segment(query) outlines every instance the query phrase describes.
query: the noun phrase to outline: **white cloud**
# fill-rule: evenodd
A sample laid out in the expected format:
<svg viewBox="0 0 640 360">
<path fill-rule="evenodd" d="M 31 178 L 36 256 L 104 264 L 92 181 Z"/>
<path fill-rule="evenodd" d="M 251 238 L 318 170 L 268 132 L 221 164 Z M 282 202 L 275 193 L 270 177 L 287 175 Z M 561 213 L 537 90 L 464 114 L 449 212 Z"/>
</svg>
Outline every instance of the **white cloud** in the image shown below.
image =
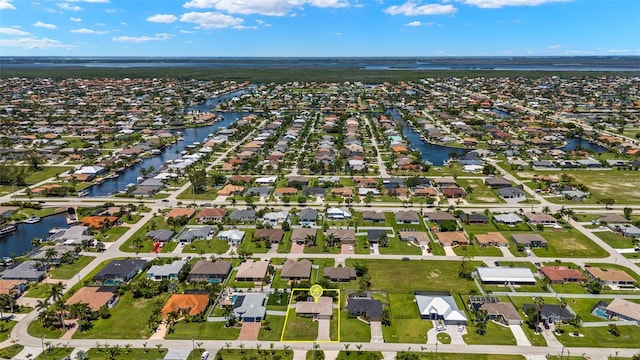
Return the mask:
<svg viewBox="0 0 640 360">
<path fill-rule="evenodd" d="M 192 34 L 197 32 L 195 31 L 191 31 L 182 29 L 178 31 L 181 33 L 184 34 Z"/>
<path fill-rule="evenodd" d="M 173 35 L 166 33 L 159 33 L 152 36 L 141 36 L 137 37 L 127 36 L 121 36 L 112 38 L 113 41 L 122 42 L 126 42 L 141 43 L 151 41 L 165 41 L 173 38 Z"/>
<path fill-rule="evenodd" d="M 334 32 L 336 33 L 332 33 L 329 35 L 336 36 L 342 36 L 342 33 L 340 32 Z"/>
<path fill-rule="evenodd" d="M 13 36 L 24 36 L 31 35 L 30 33 L 16 28 L 6 27 L 0 27 L 0 34 L 3 34 Z"/>
<path fill-rule="evenodd" d="M 59 41 L 47 38 L 38 38 L 32 37 L 30 38 L 6 39 L 0 39 L 0 46 L 7 47 L 14 47 L 26 49 L 37 49 L 58 48 L 62 47 L 67 48 L 72 48 L 73 46 L 60 43 Z"/>
<path fill-rule="evenodd" d="M 73 2 L 77 2 L 94 3 L 108 3 L 111 1 L 109 0 L 66 0 L 64 1 Z"/>
<path fill-rule="evenodd" d="M 348 1 L 342 0 L 308 0 L 308 3 L 312 6 L 324 8 L 340 8 L 349 7 L 350 5 Z"/>
<path fill-rule="evenodd" d="M 36 21 L 38 22 L 31 24 L 36 27 L 40 27 L 50 29 L 56 29 L 57 27 L 56 25 L 52 24 L 45 23 L 41 21 Z"/>
<path fill-rule="evenodd" d="M 406 26 L 413 27 L 418 27 L 422 26 L 422 23 L 419 21 L 413 21 L 411 22 L 406 24 Z"/>
<path fill-rule="evenodd" d="M 156 14 L 158 15 L 154 15 L 147 18 L 147 21 L 151 22 L 160 23 L 171 23 L 176 22 L 178 18 L 174 15 L 170 14 Z"/>
<path fill-rule="evenodd" d="M 91 29 L 83 28 L 79 28 L 81 29 L 76 29 L 69 31 L 72 33 L 83 34 L 87 34 L 104 35 L 110 33 L 107 31 L 99 31 Z"/>
<path fill-rule="evenodd" d="M 14 5 L 11 2 L 11 0 L 0 0 L 0 10 L 16 9 Z"/>
<path fill-rule="evenodd" d="M 407 16 L 426 15 L 433 15 L 452 14 L 456 12 L 457 8 L 450 4 L 430 4 L 420 5 L 420 3 L 413 1 L 408 1 L 401 5 L 393 5 L 383 11 L 386 13 L 392 15 L 403 15 Z"/>
<path fill-rule="evenodd" d="M 60 8 L 64 10 L 75 11 L 79 11 L 83 10 L 80 6 L 74 5 L 64 2 L 60 3 L 56 3 L 56 5 Z"/>
<path fill-rule="evenodd" d="M 237 18 L 219 13 L 209 12 L 190 12 L 182 15 L 179 21 L 185 22 L 189 22 L 198 24 L 198 28 L 207 29 L 220 29 L 232 27 L 237 27 L 241 26 L 244 20 L 240 18 Z"/>
<path fill-rule="evenodd" d="M 69 17 L 71 18 L 68 18 L 72 21 L 77 22 L 81 22 L 82 20 L 82 18 Z"/>
<path fill-rule="evenodd" d="M 507 6 L 537 6 L 542 5 L 547 3 L 568 2 L 573 0 L 461 0 L 462 3 L 475 6 L 482 8 L 499 8 Z"/>
<path fill-rule="evenodd" d="M 257 1 L 237 0 L 191 0 L 182 5 L 186 8 L 204 9 L 210 8 L 234 14 L 241 14 L 245 15 L 258 14 L 269 16 L 284 16 L 290 13 L 294 9 L 301 8 L 305 5 L 324 8 L 342 8 L 351 6 L 349 0 L 261 0 Z"/>
</svg>

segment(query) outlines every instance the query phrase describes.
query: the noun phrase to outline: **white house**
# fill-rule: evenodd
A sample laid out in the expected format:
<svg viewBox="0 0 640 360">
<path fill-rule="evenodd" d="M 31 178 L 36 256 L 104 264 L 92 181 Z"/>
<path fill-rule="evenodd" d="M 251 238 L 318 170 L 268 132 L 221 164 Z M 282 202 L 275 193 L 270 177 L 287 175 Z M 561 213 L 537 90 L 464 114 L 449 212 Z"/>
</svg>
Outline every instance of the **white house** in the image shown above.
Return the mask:
<svg viewBox="0 0 640 360">
<path fill-rule="evenodd" d="M 346 209 L 336 208 L 331 208 L 327 209 L 327 218 L 333 220 L 337 220 L 350 219 L 352 216 L 351 212 Z"/>
<path fill-rule="evenodd" d="M 237 245 L 241 243 L 245 235 L 245 232 L 243 231 L 238 230 L 234 229 L 235 230 L 227 230 L 221 231 L 218 235 L 218 239 L 221 240 L 228 241 L 230 245 Z"/>
<path fill-rule="evenodd" d="M 268 224 L 274 226 L 278 224 L 282 223 L 288 219 L 289 212 L 284 210 L 282 211 L 265 213 L 263 217 L 263 223 Z"/>
<path fill-rule="evenodd" d="M 415 297 L 421 319 L 432 320 L 441 320 L 448 325 L 459 325 L 466 324 L 467 319 L 463 312 L 458 309 L 454 299 L 452 296 L 422 295 L 416 294 Z"/>
<path fill-rule="evenodd" d="M 277 180 L 277 176 L 271 176 L 267 177 L 260 177 L 255 180 L 256 184 L 265 185 L 274 185 Z"/>
</svg>

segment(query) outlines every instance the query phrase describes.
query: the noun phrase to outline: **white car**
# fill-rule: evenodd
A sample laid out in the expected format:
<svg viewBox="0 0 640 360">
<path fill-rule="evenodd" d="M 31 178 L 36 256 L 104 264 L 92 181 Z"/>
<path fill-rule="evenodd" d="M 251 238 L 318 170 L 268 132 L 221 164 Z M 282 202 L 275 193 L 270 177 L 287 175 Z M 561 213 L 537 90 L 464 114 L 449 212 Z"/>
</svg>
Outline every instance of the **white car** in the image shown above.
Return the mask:
<svg viewBox="0 0 640 360">
<path fill-rule="evenodd" d="M 437 327 L 436 325 L 436 331 L 444 331 L 446 330 L 446 326 L 442 325 L 438 325 Z"/>
</svg>

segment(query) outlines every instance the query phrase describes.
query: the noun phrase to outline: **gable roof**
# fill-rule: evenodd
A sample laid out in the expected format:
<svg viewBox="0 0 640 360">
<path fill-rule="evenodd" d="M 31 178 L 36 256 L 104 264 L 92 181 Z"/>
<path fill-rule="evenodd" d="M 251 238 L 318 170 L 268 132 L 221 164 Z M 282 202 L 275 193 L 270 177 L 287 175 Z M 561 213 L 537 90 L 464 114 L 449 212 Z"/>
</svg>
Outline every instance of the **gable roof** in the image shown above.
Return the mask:
<svg viewBox="0 0 640 360">
<path fill-rule="evenodd" d="M 436 314 L 443 317 L 445 321 L 467 321 L 466 317 L 463 312 L 459 310 L 452 296 L 433 296 L 416 294 L 415 299 L 421 316 L 428 317 L 432 314 Z"/>
</svg>

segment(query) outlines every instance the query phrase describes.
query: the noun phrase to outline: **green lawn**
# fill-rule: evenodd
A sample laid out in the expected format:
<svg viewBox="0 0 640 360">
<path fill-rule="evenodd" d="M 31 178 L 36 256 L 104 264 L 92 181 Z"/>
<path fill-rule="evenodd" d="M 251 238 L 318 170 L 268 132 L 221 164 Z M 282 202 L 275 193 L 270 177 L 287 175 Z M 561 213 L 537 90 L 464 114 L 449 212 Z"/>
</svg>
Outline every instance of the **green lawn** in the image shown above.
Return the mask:
<svg viewBox="0 0 640 360">
<path fill-rule="evenodd" d="M 379 360 L 383 358 L 382 353 L 378 351 L 363 351 L 352 348 L 344 351 L 340 351 L 337 356 L 335 360 Z"/>
<path fill-rule="evenodd" d="M 259 350 L 257 349 L 220 349 L 216 355 L 215 360 L 235 360 L 252 359 L 275 360 L 293 360 L 293 351 L 289 350 L 273 350 L 265 348 Z"/>
<path fill-rule="evenodd" d="M 585 336 L 581 337 L 569 336 L 574 329 L 572 326 L 562 326 L 566 331 L 556 338 L 563 344 L 572 347 L 594 347 L 617 348 L 637 348 L 640 343 L 640 333 L 635 326 L 617 326 L 620 330 L 620 336 L 616 337 L 608 332 L 608 327 L 582 327 L 579 331 Z"/>
<path fill-rule="evenodd" d="M 473 257 L 477 256 L 481 256 L 502 257 L 503 255 L 501 250 L 496 247 L 492 246 L 488 246 L 484 247 L 480 246 L 473 240 L 472 245 L 464 245 L 458 246 L 453 249 L 456 255 L 462 256 L 467 255 Z"/>
<path fill-rule="evenodd" d="M 30 335 L 36 337 L 42 337 L 46 339 L 57 339 L 64 334 L 64 331 L 60 329 L 58 330 L 51 330 L 47 328 L 43 328 L 41 323 L 38 321 L 34 321 L 29 324 L 27 331 Z"/>
<path fill-rule="evenodd" d="M 24 296 L 28 297 L 37 298 L 47 298 L 48 296 L 49 289 L 51 288 L 51 284 L 47 283 L 42 283 L 38 284 L 33 284 L 29 285 L 29 289 L 28 290 Z"/>
<path fill-rule="evenodd" d="M 142 298 L 134 299 L 130 292 L 127 292 L 121 296 L 119 302 L 110 310 L 111 316 L 107 319 L 100 319 L 93 322 L 93 326 L 90 330 L 83 332 L 76 332 L 73 336 L 74 339 L 145 339 L 152 335 L 146 325 L 153 307 L 155 299 L 164 303 L 170 294 L 163 294 L 151 299 L 146 299 Z"/>
<path fill-rule="evenodd" d="M 388 290 L 397 293 L 408 293 L 418 290 L 448 291 L 452 294 L 460 293 L 464 294 L 477 293 L 477 289 L 473 281 L 462 279 L 457 276 L 460 264 L 458 261 L 434 261 L 414 260 L 410 261 L 392 260 L 347 259 L 346 265 L 352 267 L 356 263 L 368 266 L 371 277 L 372 289 Z M 470 267 L 482 266 L 483 263 L 472 261 Z"/>
<path fill-rule="evenodd" d="M 525 356 L 519 355 L 511 355 L 479 354 L 474 354 L 470 358 L 470 354 L 460 353 L 446 353 L 438 352 L 437 355 L 437 359 L 442 360 L 466 360 L 470 359 L 477 360 L 526 360 Z M 428 352 L 415 353 L 422 359 L 427 360 L 435 360 L 436 358 L 435 354 L 433 352 L 435 346 L 429 346 Z"/>
<path fill-rule="evenodd" d="M 535 231 L 548 241 L 548 248 L 534 249 L 533 251 L 537 256 L 544 257 L 576 257 L 585 258 L 589 257 L 598 258 L 609 256 L 607 252 L 578 231 L 573 228 L 569 229 L 564 228 L 558 231 L 547 229 L 542 232 Z"/>
<path fill-rule="evenodd" d="M 625 237 L 610 231 L 603 231 L 601 232 L 593 232 L 593 234 L 597 236 L 609 245 L 614 248 L 629 248 L 633 247 L 632 238 Z"/>
<path fill-rule="evenodd" d="M 460 187 L 467 189 L 468 193 L 466 200 L 471 203 L 499 203 L 504 201 L 500 199 L 492 189 L 485 185 L 483 179 L 457 179 L 456 181 Z M 469 193 L 469 188 L 471 190 Z"/>
<path fill-rule="evenodd" d="M 50 274 L 53 279 L 69 279 L 77 275 L 80 271 L 82 269 L 95 259 L 95 257 L 89 256 L 81 256 L 72 264 L 63 264 L 53 269 Z"/>
<path fill-rule="evenodd" d="M 264 327 L 261 327 L 258 336 L 258 340 L 265 341 L 280 341 L 282 335 L 283 327 L 284 329 L 285 316 L 268 315 L 266 319 L 268 320 L 271 330 L 265 331 Z"/>
<path fill-rule="evenodd" d="M 312 341 L 316 340 L 318 333 L 318 322 L 314 321 L 310 318 L 297 317 L 294 308 L 290 308 L 288 311 L 288 317 L 285 326 L 282 339 L 284 341 Z"/>
<path fill-rule="evenodd" d="M 51 348 L 40 354 L 34 359 L 39 360 L 58 360 L 65 357 L 69 356 L 74 349 L 70 347 L 59 347 L 61 348 L 55 347 L 57 348 Z"/>
<path fill-rule="evenodd" d="M 369 325 L 356 318 L 350 318 L 347 311 L 342 311 L 341 314 L 340 337 L 340 342 L 369 342 L 371 338 L 371 333 Z"/>
<path fill-rule="evenodd" d="M 186 360 L 201 360 L 201 358 L 202 352 L 203 354 L 205 350 L 203 349 L 194 349 L 189 355 Z"/>
<path fill-rule="evenodd" d="M 450 344 L 451 342 L 451 337 L 447 333 L 441 332 L 439 333 L 436 335 L 438 342 L 442 344 Z"/>
<path fill-rule="evenodd" d="M 420 248 L 416 246 L 412 245 L 408 242 L 399 240 L 398 237 L 389 237 L 389 247 L 379 247 L 380 254 L 410 255 L 419 255 L 422 253 Z"/>
<path fill-rule="evenodd" d="M 0 323 L 0 342 L 7 340 L 10 336 L 11 332 L 13 328 L 17 323 L 17 321 L 1 320 Z"/>
<path fill-rule="evenodd" d="M 19 344 L 14 344 L 7 347 L 1 348 L 0 351 L 0 358 L 11 359 L 12 359 L 19 353 L 24 349 L 24 346 Z"/>
<path fill-rule="evenodd" d="M 179 194 L 176 198 L 180 200 L 207 200 L 212 201 L 216 199 L 218 195 L 217 192 L 221 189 L 217 188 L 213 188 L 209 186 L 206 187 L 206 191 L 198 194 L 193 194 L 192 186 L 189 186 L 186 190 Z"/>
<path fill-rule="evenodd" d="M 195 338 L 201 340 L 236 340 L 240 333 L 240 327 L 226 328 L 226 322 L 222 321 L 223 322 L 207 322 L 201 323 L 193 322 L 189 323 L 183 322 L 178 322 L 174 327 L 174 332 L 165 336 L 166 339 L 188 339 Z"/>
<path fill-rule="evenodd" d="M 291 249 L 292 244 L 291 239 L 291 231 L 286 231 L 282 241 L 278 244 L 277 252 L 280 253 L 289 253 Z"/>
<path fill-rule="evenodd" d="M 29 184 L 29 185 L 38 183 L 62 173 L 73 168 L 68 166 L 42 166 L 39 170 L 35 171 L 29 169 L 28 174 L 25 178 L 25 183 Z"/>
<path fill-rule="evenodd" d="M 417 306 L 414 302 L 414 295 L 407 293 L 401 294 L 389 293 L 388 297 L 391 310 L 391 326 L 383 326 L 383 334 L 385 342 L 398 343 L 426 343 L 427 339 L 427 331 L 432 328 L 432 322 L 427 320 L 420 319 Z"/>
<path fill-rule="evenodd" d="M 129 230 L 129 227 L 119 226 L 114 226 L 106 231 L 104 234 L 106 236 L 103 241 L 106 242 L 112 242 L 116 241 L 124 234 Z"/>
<path fill-rule="evenodd" d="M 118 360 L 154 360 L 163 359 L 169 349 L 164 348 L 148 347 L 147 349 L 139 348 L 130 348 L 128 354 L 124 347 L 120 347 L 117 357 Z M 92 347 L 87 353 L 90 360 L 108 360 L 110 358 L 106 350 L 102 347 L 98 349 Z"/>
<path fill-rule="evenodd" d="M 502 326 L 490 321 L 488 321 L 485 335 L 479 335 L 475 332 L 475 328 L 471 325 L 466 326 L 468 334 L 462 336 L 464 340 L 467 344 L 500 345 L 516 345 L 516 341 L 509 327 Z"/>
<path fill-rule="evenodd" d="M 229 246 L 228 242 L 220 240 L 216 238 L 210 240 L 198 240 L 184 246 L 182 253 L 200 253 L 202 252 L 207 253 L 211 253 L 222 254 L 227 252 L 230 246 Z"/>
</svg>

